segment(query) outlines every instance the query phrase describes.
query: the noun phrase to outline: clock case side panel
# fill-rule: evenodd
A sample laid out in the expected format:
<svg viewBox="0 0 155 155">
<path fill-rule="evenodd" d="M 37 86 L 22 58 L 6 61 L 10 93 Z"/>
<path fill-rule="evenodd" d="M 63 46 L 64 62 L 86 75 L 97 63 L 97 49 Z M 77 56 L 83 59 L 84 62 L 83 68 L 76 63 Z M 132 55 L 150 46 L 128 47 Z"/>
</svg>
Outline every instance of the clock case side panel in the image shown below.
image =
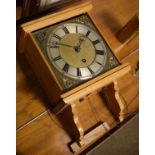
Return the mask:
<svg viewBox="0 0 155 155">
<path fill-rule="evenodd" d="M 38 79 L 38 80 L 42 86 L 52 105 L 55 106 L 58 101 L 60 100 L 60 96 L 62 93 L 62 89 L 55 77 L 55 76 L 52 71 L 47 61 L 44 56 L 40 50 L 33 37 L 31 33 L 27 34 L 26 42 L 27 46 L 26 45 L 25 51 L 24 53 L 32 68 Z"/>
</svg>

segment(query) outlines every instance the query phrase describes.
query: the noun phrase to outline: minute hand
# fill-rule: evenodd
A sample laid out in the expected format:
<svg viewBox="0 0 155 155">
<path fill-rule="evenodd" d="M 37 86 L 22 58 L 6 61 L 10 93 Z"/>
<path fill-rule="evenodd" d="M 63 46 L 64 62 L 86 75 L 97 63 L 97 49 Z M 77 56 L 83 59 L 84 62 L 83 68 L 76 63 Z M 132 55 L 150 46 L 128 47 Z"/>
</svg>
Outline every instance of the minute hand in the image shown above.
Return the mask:
<svg viewBox="0 0 155 155">
<path fill-rule="evenodd" d="M 73 46 L 61 43 L 57 45 L 60 45 L 73 48 L 75 47 Z"/>
</svg>

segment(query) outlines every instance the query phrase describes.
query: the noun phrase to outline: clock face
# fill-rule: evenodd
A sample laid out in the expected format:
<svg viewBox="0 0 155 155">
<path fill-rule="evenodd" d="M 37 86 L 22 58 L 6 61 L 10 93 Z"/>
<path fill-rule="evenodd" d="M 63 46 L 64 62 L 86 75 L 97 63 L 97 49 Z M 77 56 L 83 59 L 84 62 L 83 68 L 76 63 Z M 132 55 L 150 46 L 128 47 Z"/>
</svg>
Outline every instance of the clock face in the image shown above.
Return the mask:
<svg viewBox="0 0 155 155">
<path fill-rule="evenodd" d="M 82 14 L 62 22 L 54 24 L 49 26 L 33 32 L 33 35 L 35 39 L 36 43 L 45 57 L 48 63 L 51 70 L 50 70 L 56 82 L 58 83 L 62 90 L 67 91 L 101 74 L 102 74 L 119 65 L 119 61 L 117 59 L 113 54 L 110 48 L 104 39 L 101 35 L 97 28 L 87 14 Z"/>
<path fill-rule="evenodd" d="M 66 23 L 68 24 L 63 24 L 55 28 L 49 35 L 47 39 L 46 52 L 47 57 L 48 56 L 49 60 L 57 70 L 66 76 L 75 79 L 84 80 L 92 78 L 100 73 L 104 70 L 107 60 L 107 49 L 102 39 L 99 35 L 99 34 L 87 26 L 83 24 L 79 23 Z"/>
</svg>

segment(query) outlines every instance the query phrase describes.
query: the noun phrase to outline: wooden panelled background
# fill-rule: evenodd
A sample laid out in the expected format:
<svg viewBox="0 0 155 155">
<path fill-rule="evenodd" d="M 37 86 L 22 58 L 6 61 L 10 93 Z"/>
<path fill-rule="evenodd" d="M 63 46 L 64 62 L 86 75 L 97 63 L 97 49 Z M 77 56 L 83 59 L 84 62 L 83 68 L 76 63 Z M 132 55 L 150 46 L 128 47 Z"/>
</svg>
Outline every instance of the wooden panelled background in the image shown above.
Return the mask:
<svg viewBox="0 0 155 155">
<path fill-rule="evenodd" d="M 17 121 L 16 125 L 17 129 L 17 154 L 22 155 L 36 155 L 34 154 L 41 155 L 63 155 L 61 154 L 67 155 L 72 154 L 69 150 L 67 146 L 71 139 L 65 131 L 60 123 L 52 113 L 51 110 L 50 104 L 41 88 L 23 54 L 17 53 L 17 61 L 16 68 L 17 66 L 16 77 L 16 94 L 17 105 L 16 109 L 17 113 L 16 115 Z M 119 59 L 120 61 L 125 62 L 129 62 L 133 68 L 133 70 L 137 68 L 138 56 L 139 55 L 138 48 L 138 35 L 128 42 L 123 44 L 119 42 L 117 38 L 117 34 L 126 23 L 134 16 L 138 9 L 138 0 L 94 0 L 93 3 L 94 7 L 90 14 L 93 19 L 101 30 L 103 35 L 105 39 L 109 44 L 111 48 Z M 132 84 L 135 85 L 135 82 Z M 138 100 L 135 101 L 138 102 Z"/>
</svg>

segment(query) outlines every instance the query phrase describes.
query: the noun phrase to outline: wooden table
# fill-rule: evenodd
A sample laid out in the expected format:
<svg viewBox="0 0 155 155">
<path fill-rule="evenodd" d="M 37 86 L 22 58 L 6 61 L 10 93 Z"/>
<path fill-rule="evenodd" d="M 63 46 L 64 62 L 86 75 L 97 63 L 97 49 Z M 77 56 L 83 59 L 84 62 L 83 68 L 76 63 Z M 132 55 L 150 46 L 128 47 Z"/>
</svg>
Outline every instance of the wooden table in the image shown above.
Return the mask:
<svg viewBox="0 0 155 155">
<path fill-rule="evenodd" d="M 35 154 L 40 155 L 44 154 L 48 155 L 49 154 L 59 155 L 63 154 L 66 155 L 73 154 L 68 150 L 67 144 L 72 140 L 69 136 L 65 131 L 60 123 L 52 113 L 51 108 L 49 102 L 44 94 L 29 65 L 22 54 L 17 54 L 17 82 L 16 80 L 17 86 L 16 90 L 17 94 L 17 108 L 16 106 L 17 112 L 17 154 L 21 155 Z M 130 42 L 123 44 L 118 41 L 116 35 L 125 24 L 133 17 L 136 12 L 138 8 L 138 0 L 114 0 L 93 0 L 94 7 L 90 14 L 102 31 L 102 33 L 112 49 L 121 62 L 129 62 L 134 70 L 137 66 L 138 56 L 138 35 L 133 38 Z"/>
</svg>

